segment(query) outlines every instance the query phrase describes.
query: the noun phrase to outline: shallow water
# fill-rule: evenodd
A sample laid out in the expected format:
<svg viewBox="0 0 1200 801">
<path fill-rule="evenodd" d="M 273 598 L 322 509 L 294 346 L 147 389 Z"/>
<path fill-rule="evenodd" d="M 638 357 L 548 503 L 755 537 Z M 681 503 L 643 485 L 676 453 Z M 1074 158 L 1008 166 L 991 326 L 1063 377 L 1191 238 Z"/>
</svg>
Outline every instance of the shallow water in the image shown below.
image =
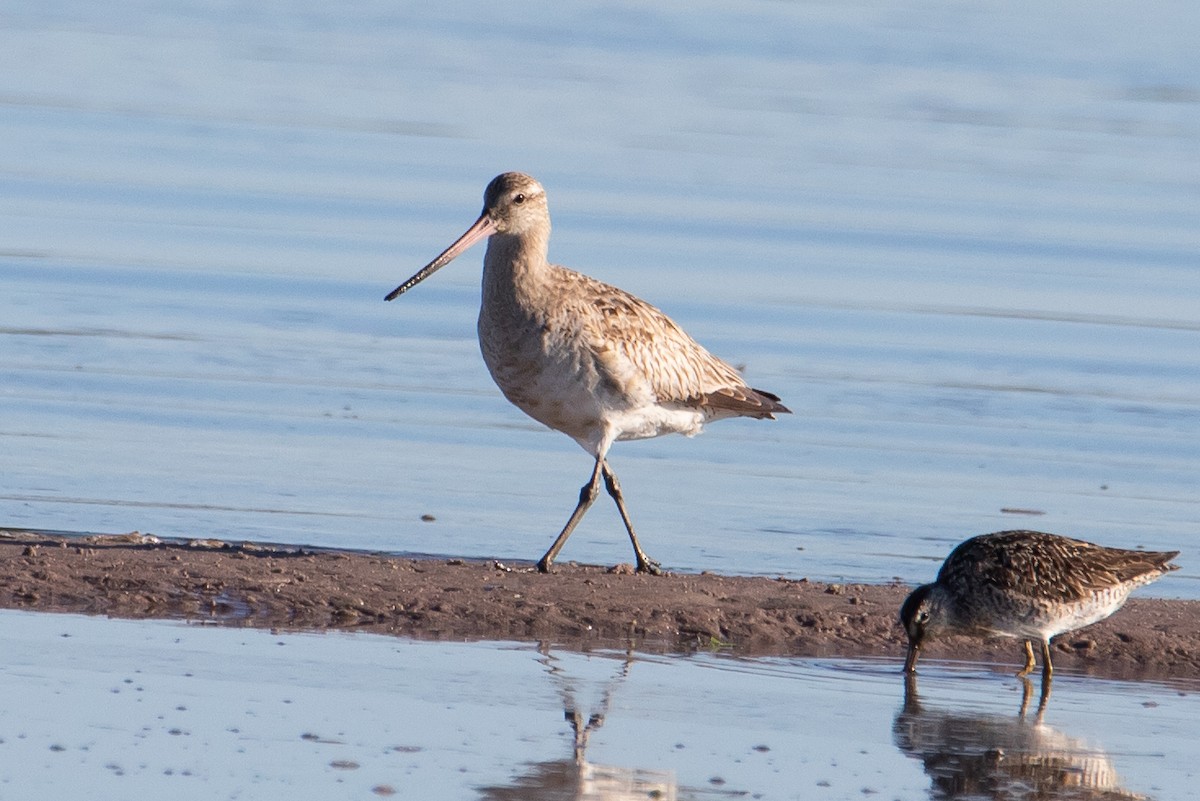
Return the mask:
<svg viewBox="0 0 1200 801">
<path fill-rule="evenodd" d="M 1114 798 L 1117 790 L 1163 799 L 1185 798 L 1196 780 L 1194 738 L 1200 702 L 1196 686 L 1111 682 L 1062 674 L 1042 717 L 1019 717 L 1019 680 L 973 667 L 923 666 L 919 698 L 906 699 L 897 664 L 846 660 L 737 659 L 715 653 L 675 659 L 609 651 L 581 654 L 549 646 L 428 643 L 365 635 L 303 635 L 166 623 L 3 612 L 0 621 L 7 656 L 0 670 L 0 791 L 3 798 L 62 797 L 125 798 L 389 797 L 435 799 L 694 799 L 921 798 L 937 787 L 999 787 L 1022 780 L 1039 788 L 1045 799 Z"/>
</svg>

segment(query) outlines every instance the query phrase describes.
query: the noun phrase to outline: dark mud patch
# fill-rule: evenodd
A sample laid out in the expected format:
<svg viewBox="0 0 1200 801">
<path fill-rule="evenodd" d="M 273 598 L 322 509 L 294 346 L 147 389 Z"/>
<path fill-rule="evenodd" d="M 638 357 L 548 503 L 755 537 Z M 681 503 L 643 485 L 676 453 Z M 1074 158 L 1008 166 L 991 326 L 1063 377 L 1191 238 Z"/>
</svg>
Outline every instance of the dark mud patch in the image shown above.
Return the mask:
<svg viewBox="0 0 1200 801">
<path fill-rule="evenodd" d="M 7 530 L 0 533 L 0 608 L 103 615 L 125 618 L 162 618 L 286 630 L 346 630 L 453 640 L 539 640 L 579 648 L 621 646 L 660 651 L 719 649 L 745 655 L 880 657 L 902 659 L 906 641 L 895 618 L 908 586 L 844 584 L 708 574 L 636 575 L 627 568 L 562 564 L 552 576 L 532 572 L 531 565 L 460 559 L 408 558 L 381 554 L 200 541 L 166 542 L 140 535 L 76 537 Z M 1111 619 L 1056 641 L 1055 667 L 1124 678 L 1200 678 L 1200 602 L 1135 598 Z M 929 645 L 922 658 L 992 661 L 1017 668 L 1022 658 L 1019 643 L 955 639 Z"/>
</svg>

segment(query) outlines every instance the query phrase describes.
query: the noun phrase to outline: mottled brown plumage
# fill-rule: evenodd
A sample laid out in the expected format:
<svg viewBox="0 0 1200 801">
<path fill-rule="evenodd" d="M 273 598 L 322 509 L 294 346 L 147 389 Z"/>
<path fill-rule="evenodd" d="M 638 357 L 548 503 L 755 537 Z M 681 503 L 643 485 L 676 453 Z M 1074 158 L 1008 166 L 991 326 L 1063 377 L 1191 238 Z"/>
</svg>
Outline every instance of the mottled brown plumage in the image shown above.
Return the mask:
<svg viewBox="0 0 1200 801">
<path fill-rule="evenodd" d="M 668 433 L 697 434 L 707 421 L 737 416 L 767 419 L 789 411 L 774 394 L 749 387 L 734 368 L 709 353 L 657 308 L 622 290 L 547 261 L 550 221 L 544 188 L 528 175 L 506 172 L 492 180 L 485 191 L 483 212 L 475 223 L 443 253 L 386 297 L 391 301 L 446 264 L 482 238 L 487 237 L 478 328 L 481 351 L 492 377 L 507 399 L 531 417 L 570 436 L 595 457 L 594 469 L 567 524 L 537 566 L 547 572 L 564 543 L 597 495 L 601 477 L 617 505 L 634 548 L 638 571 L 657 573 L 660 568 L 641 551 L 616 478 L 605 458 L 614 441 L 653 437 Z"/>
<path fill-rule="evenodd" d="M 1027 675 L 1034 667 L 1033 641 L 1041 644 L 1044 678 L 1053 674 L 1049 645 L 1051 637 L 1101 621 L 1119 609 L 1133 589 L 1150 582 L 1178 566 L 1168 564 L 1179 552 L 1152 552 L 1111 548 L 1043 532 L 1016 530 L 978 536 L 961 543 L 945 560 L 934 583 L 918 587 L 904 602 L 899 617 L 910 639 L 905 671 L 913 672 L 922 642 L 946 634 L 1022 638 L 1027 660 L 1020 675 Z"/>
</svg>

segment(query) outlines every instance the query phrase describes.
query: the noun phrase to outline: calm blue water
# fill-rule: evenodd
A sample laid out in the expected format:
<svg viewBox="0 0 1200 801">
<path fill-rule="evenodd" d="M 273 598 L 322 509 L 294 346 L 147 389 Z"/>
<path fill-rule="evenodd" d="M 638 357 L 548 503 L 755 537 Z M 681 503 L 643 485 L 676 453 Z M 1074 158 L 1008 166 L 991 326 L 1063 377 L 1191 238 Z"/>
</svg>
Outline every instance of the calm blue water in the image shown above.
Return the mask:
<svg viewBox="0 0 1200 801">
<path fill-rule="evenodd" d="M 612 456 L 647 551 L 670 569 L 872 580 L 927 578 L 957 540 L 993 529 L 1032 526 L 1111 544 L 1184 549 L 1183 569 L 1148 592 L 1200 598 L 1199 561 L 1188 557 L 1200 519 L 1200 69 L 1192 39 L 1200 14 L 1189 2 L 1096 12 L 1088 3 L 752 4 L 731 12 L 718 5 L 442 5 L 254 3 L 253 7 L 149 1 L 112 8 L 76 2 L 9 3 L 0 32 L 0 525 L 74 531 L 129 531 L 534 560 L 559 530 L 590 470 L 589 458 L 564 436 L 540 428 L 504 402 L 486 374 L 474 340 L 480 249 L 393 305 L 381 298 L 475 219 L 484 183 L 503 169 L 530 171 L 546 184 L 556 225 L 551 257 L 644 296 L 797 412 L 775 423 L 723 421 L 698 438 L 619 444 Z M 610 563 L 630 558 L 616 512 L 602 501 L 574 535 L 562 558 Z"/>
</svg>

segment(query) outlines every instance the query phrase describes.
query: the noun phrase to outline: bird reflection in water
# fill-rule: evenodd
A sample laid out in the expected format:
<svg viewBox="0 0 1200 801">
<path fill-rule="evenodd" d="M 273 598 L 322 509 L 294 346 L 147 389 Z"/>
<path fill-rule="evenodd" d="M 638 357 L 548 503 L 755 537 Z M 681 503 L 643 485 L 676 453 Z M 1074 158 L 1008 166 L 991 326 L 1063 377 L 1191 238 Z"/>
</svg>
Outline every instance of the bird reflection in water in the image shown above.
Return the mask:
<svg viewBox="0 0 1200 801">
<path fill-rule="evenodd" d="M 674 772 L 636 769 L 594 764 L 587 760 L 586 752 L 590 736 L 604 725 L 614 692 L 627 676 L 633 662 L 631 655 L 619 662 L 617 670 L 601 687 L 600 699 L 594 708 L 584 712 L 577 702 L 576 684 L 548 648 L 541 648 L 542 660 L 562 700 L 564 716 L 572 731 L 572 757 L 529 764 L 508 786 L 480 788 L 481 797 L 489 801 L 625 801 L 653 799 L 672 801 L 678 799 Z"/>
<path fill-rule="evenodd" d="M 624 767 L 592 763 L 586 754 L 591 736 L 606 723 L 613 696 L 627 677 L 635 661 L 631 652 L 618 662 L 612 676 L 599 686 L 599 701 L 586 707 L 581 705 L 581 682 L 571 677 L 562 663 L 545 647 L 541 647 L 541 659 L 561 699 L 564 717 L 570 727 L 572 736 L 572 756 L 568 758 L 526 764 L 508 785 L 478 788 L 482 801 L 693 801 L 742 797 L 745 793 L 714 789 L 678 788 L 674 771 Z"/>
<path fill-rule="evenodd" d="M 940 801 L 1026 800 L 1049 801 L 1116 801 L 1120 799 L 1149 799 L 1121 787 L 1120 780 L 1106 752 L 1044 724 L 1049 685 L 1043 685 L 1042 697 L 1034 717 L 1026 715 L 1033 692 L 1032 684 L 1026 679 L 1020 712 L 1015 716 L 951 711 L 925 708 L 918 695 L 916 675 L 906 676 L 904 705 L 893 722 L 894 743 L 905 754 L 920 761 L 931 780 L 930 798 Z"/>
</svg>

